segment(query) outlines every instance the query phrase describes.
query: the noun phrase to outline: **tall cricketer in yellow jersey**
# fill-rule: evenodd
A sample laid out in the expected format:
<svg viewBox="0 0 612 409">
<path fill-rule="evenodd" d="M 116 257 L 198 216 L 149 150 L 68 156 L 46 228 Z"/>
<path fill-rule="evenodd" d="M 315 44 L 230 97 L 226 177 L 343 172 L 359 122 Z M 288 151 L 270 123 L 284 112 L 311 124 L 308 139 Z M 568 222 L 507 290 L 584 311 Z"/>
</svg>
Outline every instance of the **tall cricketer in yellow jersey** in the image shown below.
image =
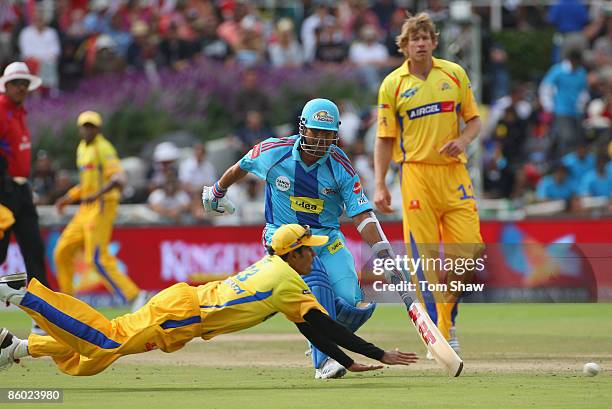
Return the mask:
<svg viewBox="0 0 612 409">
<path fill-rule="evenodd" d="M 135 300 L 141 289 L 125 274 L 119 270 L 116 258 L 107 251 L 121 194 L 119 187 L 113 187 L 112 181 L 121 177 L 123 172 L 115 147 L 98 131 L 101 124 L 101 118 L 96 112 L 86 111 L 79 116 L 77 123 L 81 131 L 88 134 L 78 145 L 76 162 L 79 173 L 79 184 L 75 186 L 60 200 L 61 206 L 70 202 L 80 201 L 81 204 L 77 212 L 63 231 L 55 247 L 54 254 L 58 282 L 60 291 L 66 294 L 74 295 L 73 282 L 75 253 L 82 248 L 84 254 L 84 258 L 103 278 L 103 284 L 125 302 Z"/>
<path fill-rule="evenodd" d="M 453 62 L 431 57 L 430 53 L 437 44 L 435 29 L 425 14 L 407 19 L 402 35 L 407 43 L 402 43 L 398 36 L 398 45 L 409 50 L 407 60 L 384 79 L 379 90 L 377 139 L 392 141 L 391 159 L 400 165 L 404 237 L 408 252 L 413 256 L 439 257 L 440 243 L 444 243 L 444 257 L 473 258 L 482 246 L 478 214 L 471 181 L 465 165 L 467 160 L 463 149 L 456 149 L 456 144 L 462 134 L 461 119 L 466 123 L 478 119 L 479 113 L 467 74 L 462 67 Z M 419 296 L 424 302 L 433 321 L 437 323 L 443 335 L 448 339 L 456 310 L 456 302 L 446 302 L 445 294 L 423 291 Z M 440 278 L 436 272 L 419 269 L 415 278 L 437 283 Z M 377 184 L 384 179 L 388 162 L 384 164 L 376 157 L 377 174 Z M 416 75 L 416 67 L 426 67 L 424 75 Z M 420 58 L 420 62 L 413 61 L 410 53 L 414 53 L 415 59 Z M 374 201 L 379 204 L 379 191 Z M 411 66 L 415 67 L 415 72 L 411 72 Z"/>
</svg>

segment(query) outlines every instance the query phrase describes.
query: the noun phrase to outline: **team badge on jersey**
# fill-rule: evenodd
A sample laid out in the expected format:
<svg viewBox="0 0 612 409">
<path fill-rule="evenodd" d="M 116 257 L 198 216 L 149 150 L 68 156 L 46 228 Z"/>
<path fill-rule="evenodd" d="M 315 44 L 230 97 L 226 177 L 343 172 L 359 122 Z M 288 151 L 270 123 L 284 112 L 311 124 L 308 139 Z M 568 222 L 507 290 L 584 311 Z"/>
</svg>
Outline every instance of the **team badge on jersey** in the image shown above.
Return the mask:
<svg viewBox="0 0 612 409">
<path fill-rule="evenodd" d="M 325 187 L 327 188 L 323 188 L 321 192 L 324 195 L 333 195 L 338 193 L 337 191 L 332 188 Z"/>
<path fill-rule="evenodd" d="M 330 253 L 330 254 L 334 254 L 341 249 L 344 248 L 344 245 L 340 238 L 337 238 L 333 243 L 327 246 L 327 248 Z"/>
<path fill-rule="evenodd" d="M 405 91 L 401 94 L 399 95 L 403 98 L 409 98 L 415 94 L 417 92 L 419 88 L 418 87 L 414 87 Z"/>
<path fill-rule="evenodd" d="M 420 209 L 420 205 L 419 200 L 416 200 L 414 199 L 410 201 L 409 206 L 409 210 L 415 210 Z"/>
<path fill-rule="evenodd" d="M 313 119 L 317 121 L 324 122 L 332 123 L 334 122 L 334 118 L 328 111 L 322 110 L 313 114 Z"/>
<path fill-rule="evenodd" d="M 353 187 L 353 191 L 356 195 L 357 194 L 361 193 L 362 189 L 361 185 L 359 181 L 356 181 Z"/>
<path fill-rule="evenodd" d="M 276 179 L 275 184 L 277 188 L 277 189 L 284 192 L 289 190 L 291 186 L 291 184 L 289 178 L 285 176 L 280 176 Z"/>
<path fill-rule="evenodd" d="M 445 80 L 440 80 L 437 85 L 438 85 L 439 90 L 444 91 L 451 89 L 451 85 Z"/>
</svg>

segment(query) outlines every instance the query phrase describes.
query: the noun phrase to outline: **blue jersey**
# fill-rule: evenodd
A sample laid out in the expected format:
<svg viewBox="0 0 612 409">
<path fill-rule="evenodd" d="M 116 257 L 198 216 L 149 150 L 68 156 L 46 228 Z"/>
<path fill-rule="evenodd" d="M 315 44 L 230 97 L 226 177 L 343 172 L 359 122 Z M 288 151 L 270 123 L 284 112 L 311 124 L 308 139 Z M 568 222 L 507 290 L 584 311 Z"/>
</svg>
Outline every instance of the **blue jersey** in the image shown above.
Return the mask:
<svg viewBox="0 0 612 409">
<path fill-rule="evenodd" d="M 295 135 L 285 138 L 270 138 L 253 147 L 239 162 L 240 167 L 266 181 L 265 202 L 265 215 L 269 235 L 282 224 L 293 223 L 308 224 L 319 233 L 329 234 L 333 230 L 340 228 L 339 218 L 345 210 L 348 218 L 373 209 L 364 193 L 358 176 L 346 154 L 333 144 L 327 154 L 309 167 L 302 161 L 299 149 L 299 136 Z"/>
</svg>

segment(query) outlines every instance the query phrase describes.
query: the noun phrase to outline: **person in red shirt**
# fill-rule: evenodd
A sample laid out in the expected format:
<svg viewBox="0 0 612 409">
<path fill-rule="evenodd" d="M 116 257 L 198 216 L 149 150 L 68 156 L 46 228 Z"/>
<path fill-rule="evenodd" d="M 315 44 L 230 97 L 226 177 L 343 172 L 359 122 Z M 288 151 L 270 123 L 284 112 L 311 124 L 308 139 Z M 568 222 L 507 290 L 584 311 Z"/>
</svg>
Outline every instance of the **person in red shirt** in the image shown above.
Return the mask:
<svg viewBox="0 0 612 409">
<path fill-rule="evenodd" d="M 14 214 L 15 222 L 5 233 L 0 242 L 0 264 L 4 263 L 7 254 L 11 233 L 14 233 L 24 259 L 27 272 L 29 277 L 34 277 L 46 285 L 48 285 L 44 260 L 44 244 L 39 230 L 38 215 L 33 201 L 31 188 L 28 179 L 31 169 L 31 146 L 30 135 L 26 122 L 26 111 L 23 106 L 29 92 L 38 88 L 42 82 L 40 78 L 31 74 L 26 64 L 22 62 L 13 62 L 6 67 L 4 74 L 0 79 L 0 204 L 7 207 Z"/>
</svg>

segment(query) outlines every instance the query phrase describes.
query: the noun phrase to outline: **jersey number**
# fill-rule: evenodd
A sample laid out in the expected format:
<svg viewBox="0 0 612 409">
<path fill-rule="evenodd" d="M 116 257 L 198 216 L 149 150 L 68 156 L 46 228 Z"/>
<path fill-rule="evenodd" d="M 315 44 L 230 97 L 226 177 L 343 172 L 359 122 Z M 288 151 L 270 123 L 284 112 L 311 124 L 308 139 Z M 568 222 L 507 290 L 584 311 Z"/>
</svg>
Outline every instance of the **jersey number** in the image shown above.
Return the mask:
<svg viewBox="0 0 612 409">
<path fill-rule="evenodd" d="M 461 192 L 462 192 L 462 197 L 461 195 L 460 200 L 474 199 L 473 193 L 473 189 L 471 184 L 469 185 L 467 190 L 463 184 L 460 184 L 457 190 Z M 468 194 L 468 190 L 469 190 L 469 193 L 471 194 Z"/>
<path fill-rule="evenodd" d="M 259 269 L 254 265 L 252 265 L 242 272 L 234 277 L 238 280 L 242 282 L 246 281 L 247 279 L 258 272 L 259 272 Z"/>
</svg>

